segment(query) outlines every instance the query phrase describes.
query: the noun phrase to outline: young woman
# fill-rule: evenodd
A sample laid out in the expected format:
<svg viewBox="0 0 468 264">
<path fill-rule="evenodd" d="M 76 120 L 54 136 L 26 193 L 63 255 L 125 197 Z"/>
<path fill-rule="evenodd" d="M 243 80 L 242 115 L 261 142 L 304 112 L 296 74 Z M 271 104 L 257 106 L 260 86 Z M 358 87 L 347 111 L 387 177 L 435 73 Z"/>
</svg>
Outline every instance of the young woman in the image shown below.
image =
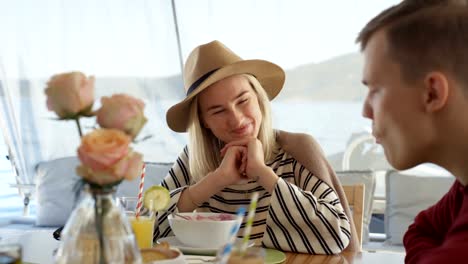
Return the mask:
<svg viewBox="0 0 468 264">
<path fill-rule="evenodd" d="M 172 235 L 166 216 L 174 212 L 200 211 L 234 213 L 239 206 L 248 206 L 252 193 L 259 192 L 259 198 L 250 238 L 258 245 L 289 251 L 316 254 L 336 254 L 346 248 L 355 249 L 357 240 L 346 203 L 341 204 L 342 190 L 318 146 L 310 136 L 276 131 L 272 128 L 270 102 L 280 91 L 284 83 L 285 73 L 278 65 L 262 60 L 243 60 L 217 40 L 195 48 L 189 56 L 184 69 L 186 98 L 167 111 L 167 122 L 172 131 L 189 133 L 189 145 L 183 151 L 162 183 L 171 193 L 171 203 L 167 212 L 158 216 L 158 221 L 154 239 Z"/>
</svg>

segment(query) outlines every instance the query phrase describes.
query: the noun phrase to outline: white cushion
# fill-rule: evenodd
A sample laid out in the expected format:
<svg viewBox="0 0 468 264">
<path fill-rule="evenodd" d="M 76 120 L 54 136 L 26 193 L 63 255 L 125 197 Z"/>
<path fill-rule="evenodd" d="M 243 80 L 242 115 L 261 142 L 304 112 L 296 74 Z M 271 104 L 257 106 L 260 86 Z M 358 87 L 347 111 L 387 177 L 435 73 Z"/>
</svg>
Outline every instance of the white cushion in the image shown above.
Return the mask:
<svg viewBox="0 0 468 264">
<path fill-rule="evenodd" d="M 349 185 L 364 184 L 365 188 L 364 195 L 365 195 L 364 199 L 363 234 L 363 243 L 369 242 L 369 227 L 372 216 L 372 211 L 373 201 L 376 183 L 375 172 L 371 170 L 351 170 L 349 171 L 335 171 L 342 185 Z"/>
<path fill-rule="evenodd" d="M 453 183 L 455 178 L 445 171 L 439 170 L 429 170 L 424 166 L 420 166 L 406 171 L 389 171 L 386 176 L 386 201 L 385 224 L 385 230 L 387 238 L 387 242 L 394 245 L 401 245 L 402 243 L 404 234 L 408 228 L 414 221 L 415 216 L 421 211 L 436 203 L 449 189 Z"/>
<path fill-rule="evenodd" d="M 81 179 L 75 174 L 75 169 L 79 162 L 78 157 L 67 157 L 39 163 L 36 170 L 37 176 L 37 212 L 36 225 L 41 226 L 63 226 L 66 222 L 73 209 L 75 201 L 74 185 Z M 145 189 L 153 185 L 159 184 L 166 175 L 172 164 L 151 163 L 147 163 L 145 181 Z M 137 196 L 138 192 L 139 178 L 132 181 L 125 181 L 120 184 L 117 191 L 117 196 Z"/>
</svg>

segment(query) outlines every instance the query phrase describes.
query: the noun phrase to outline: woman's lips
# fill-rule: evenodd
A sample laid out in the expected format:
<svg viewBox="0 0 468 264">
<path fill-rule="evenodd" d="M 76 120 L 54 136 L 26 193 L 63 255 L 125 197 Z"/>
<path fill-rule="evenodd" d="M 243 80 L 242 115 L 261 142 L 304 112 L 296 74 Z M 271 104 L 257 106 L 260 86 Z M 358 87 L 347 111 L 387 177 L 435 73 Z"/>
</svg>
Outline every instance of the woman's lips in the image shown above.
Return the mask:
<svg viewBox="0 0 468 264">
<path fill-rule="evenodd" d="M 248 125 L 244 125 L 236 129 L 232 130 L 233 133 L 237 135 L 244 135 L 250 132 L 250 130 L 251 124 L 246 124 Z"/>
</svg>

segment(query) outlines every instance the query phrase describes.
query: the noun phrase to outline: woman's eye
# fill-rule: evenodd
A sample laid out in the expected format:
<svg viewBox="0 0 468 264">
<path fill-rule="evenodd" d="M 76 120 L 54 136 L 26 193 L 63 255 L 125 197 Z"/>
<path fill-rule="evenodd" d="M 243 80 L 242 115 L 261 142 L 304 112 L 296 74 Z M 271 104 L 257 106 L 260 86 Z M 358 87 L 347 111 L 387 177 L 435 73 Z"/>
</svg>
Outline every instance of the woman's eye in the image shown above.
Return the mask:
<svg viewBox="0 0 468 264">
<path fill-rule="evenodd" d="M 248 101 L 248 98 L 244 99 L 243 99 L 238 103 L 241 104 L 242 104 Z"/>
<path fill-rule="evenodd" d="M 214 115 L 218 114 L 223 112 L 225 110 L 221 109 L 223 110 L 218 110 L 212 113 Z"/>
</svg>

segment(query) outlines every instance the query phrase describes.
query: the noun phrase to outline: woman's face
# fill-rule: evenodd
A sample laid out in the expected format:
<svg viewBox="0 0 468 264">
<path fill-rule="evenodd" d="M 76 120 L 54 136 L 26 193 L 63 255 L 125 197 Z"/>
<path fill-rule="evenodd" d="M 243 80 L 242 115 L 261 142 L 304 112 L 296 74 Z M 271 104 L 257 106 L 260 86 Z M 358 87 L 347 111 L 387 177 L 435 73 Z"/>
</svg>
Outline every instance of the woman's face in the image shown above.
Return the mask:
<svg viewBox="0 0 468 264">
<path fill-rule="evenodd" d="M 260 126 L 262 122 L 262 115 L 256 94 L 246 78 L 241 75 L 234 75 L 221 80 L 211 85 L 199 94 L 199 106 L 202 125 L 207 128 L 219 139 L 225 143 L 249 137 L 257 137 L 259 132 Z"/>
</svg>

